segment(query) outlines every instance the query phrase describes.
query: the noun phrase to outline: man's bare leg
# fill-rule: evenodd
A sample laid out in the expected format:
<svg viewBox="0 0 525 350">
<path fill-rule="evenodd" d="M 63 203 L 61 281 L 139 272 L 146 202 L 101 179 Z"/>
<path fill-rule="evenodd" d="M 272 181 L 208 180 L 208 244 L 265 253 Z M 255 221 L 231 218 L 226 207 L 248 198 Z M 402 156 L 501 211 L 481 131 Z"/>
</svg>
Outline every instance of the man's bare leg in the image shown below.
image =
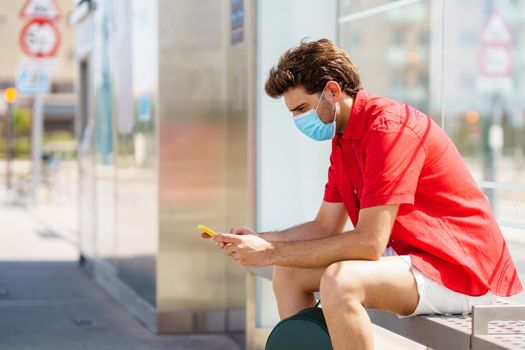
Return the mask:
<svg viewBox="0 0 525 350">
<path fill-rule="evenodd" d="M 315 299 L 313 293 L 319 291 L 321 278 L 326 269 L 304 269 L 288 267 L 275 266 L 273 270 L 273 288 L 277 303 L 279 314 L 281 319 L 288 317 L 304 309 L 315 305 Z"/>
<path fill-rule="evenodd" d="M 356 349 L 373 349 L 373 339 L 371 322 L 364 307 L 385 310 L 404 315 L 408 315 L 414 311 L 417 305 L 419 297 L 415 280 L 408 264 L 401 257 L 384 257 L 377 261 L 344 261 L 333 264 L 326 269 L 322 277 L 320 287 L 323 310 L 328 326 L 334 350 Z"/>
</svg>

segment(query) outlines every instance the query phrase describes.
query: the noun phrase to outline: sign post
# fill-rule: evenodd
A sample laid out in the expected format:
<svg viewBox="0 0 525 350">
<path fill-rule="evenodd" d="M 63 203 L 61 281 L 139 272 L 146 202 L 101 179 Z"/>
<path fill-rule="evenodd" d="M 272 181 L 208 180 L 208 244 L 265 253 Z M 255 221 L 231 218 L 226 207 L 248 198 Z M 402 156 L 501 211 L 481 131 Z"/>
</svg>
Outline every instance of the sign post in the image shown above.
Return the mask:
<svg viewBox="0 0 525 350">
<path fill-rule="evenodd" d="M 478 59 L 479 70 L 481 74 L 478 80 L 478 90 L 489 95 L 491 102 L 491 111 L 483 120 L 482 142 L 483 156 L 483 177 L 488 181 L 494 181 L 496 178 L 497 162 L 503 146 L 503 134 L 501 123 L 507 96 L 512 93 L 513 85 L 511 77 L 513 66 L 511 46 L 513 42 L 512 31 L 502 16 L 496 9 L 489 14 L 486 24 L 480 34 L 481 48 Z M 494 212 L 496 209 L 496 198 L 494 189 L 484 189 Z"/>
<path fill-rule="evenodd" d="M 13 124 L 14 126 L 13 115 L 13 104 L 16 102 L 18 93 L 16 89 L 12 87 L 8 87 L 4 92 L 4 99 L 8 106 L 6 117 L 6 187 L 8 191 L 12 185 L 11 177 L 12 179 L 12 168 L 11 163 L 13 156 L 13 143 L 14 131 Z"/>
<path fill-rule="evenodd" d="M 32 138 L 32 187 L 34 198 L 37 199 L 38 195 L 38 188 L 40 184 L 41 180 L 41 171 L 42 149 L 42 136 L 44 127 L 43 122 L 43 94 L 37 93 L 34 98 L 33 109 Z"/>
<path fill-rule="evenodd" d="M 62 14 L 55 0 L 27 0 L 20 12 L 21 17 L 29 18 L 29 20 L 23 28 L 20 34 L 20 45 L 24 53 L 29 56 L 34 58 L 33 62 L 36 67 L 20 72 L 17 82 L 23 92 L 34 95 L 32 126 L 32 190 L 34 199 L 38 200 L 38 189 L 40 185 L 42 150 L 42 138 L 44 126 L 43 105 L 43 94 L 48 92 L 50 88 L 50 84 L 48 74 L 42 67 L 43 60 L 55 56 L 61 41 L 60 35 L 54 23 L 61 18 Z"/>
</svg>

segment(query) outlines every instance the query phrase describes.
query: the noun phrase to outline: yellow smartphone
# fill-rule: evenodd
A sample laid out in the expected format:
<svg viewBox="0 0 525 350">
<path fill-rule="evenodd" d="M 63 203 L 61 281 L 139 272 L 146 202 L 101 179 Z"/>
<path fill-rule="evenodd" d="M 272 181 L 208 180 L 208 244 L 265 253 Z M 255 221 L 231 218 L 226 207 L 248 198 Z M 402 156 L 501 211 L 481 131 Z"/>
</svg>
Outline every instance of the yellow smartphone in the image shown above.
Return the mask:
<svg viewBox="0 0 525 350">
<path fill-rule="evenodd" d="M 217 235 L 217 233 L 211 229 L 204 225 L 198 225 L 197 228 L 203 232 L 207 234 L 211 237 L 213 237 Z"/>
</svg>

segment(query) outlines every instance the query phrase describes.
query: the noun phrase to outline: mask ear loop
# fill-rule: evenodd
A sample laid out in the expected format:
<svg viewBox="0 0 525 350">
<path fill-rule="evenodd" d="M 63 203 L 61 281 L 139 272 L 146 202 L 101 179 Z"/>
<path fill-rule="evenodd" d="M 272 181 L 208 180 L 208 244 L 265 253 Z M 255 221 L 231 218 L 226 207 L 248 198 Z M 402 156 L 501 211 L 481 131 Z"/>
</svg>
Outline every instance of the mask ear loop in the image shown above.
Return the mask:
<svg viewBox="0 0 525 350">
<path fill-rule="evenodd" d="M 338 109 L 339 105 L 333 105 L 335 106 L 334 117 L 333 121 L 335 124 L 337 116 L 338 112 Z"/>
<path fill-rule="evenodd" d="M 332 137 L 332 140 L 335 136 L 337 127 L 336 117 L 337 119 L 338 109 L 338 105 L 336 105 L 335 108 L 334 118 L 332 123 L 334 124 L 334 129 Z"/>
<path fill-rule="evenodd" d="M 317 104 L 315 110 L 317 113 L 317 110 L 323 95 L 326 88 L 326 84 L 325 87 L 323 89 Z"/>
<path fill-rule="evenodd" d="M 317 112 L 318 107 L 323 96 L 324 92 L 326 88 L 326 84 L 322 91 L 321 95 L 316 106 L 315 111 Z M 333 121 L 334 122 L 336 121 L 337 113 L 337 106 L 336 105 Z"/>
<path fill-rule="evenodd" d="M 334 136 L 333 134 L 332 139 L 335 135 L 336 131 L 336 126 L 335 128 L 336 122 L 337 114 L 337 106 L 336 104 L 334 116 L 332 123 L 334 123 Z M 319 99 L 315 109 L 316 113 L 321 100 L 323 96 L 324 92 L 326 88 L 326 84 L 322 91 L 321 95 Z"/>
<path fill-rule="evenodd" d="M 337 126 L 336 120 L 338 112 L 338 105 L 335 105 L 334 117 L 332 122 L 334 125 L 334 132 L 332 136 L 332 140 L 335 136 L 336 130 L 336 124 Z M 322 92 L 321 97 L 322 99 L 322 94 L 323 94 L 326 87 L 326 84 L 325 87 Z M 321 98 L 318 103 L 318 105 L 319 105 Z M 317 106 L 316 109 L 317 111 Z"/>
</svg>

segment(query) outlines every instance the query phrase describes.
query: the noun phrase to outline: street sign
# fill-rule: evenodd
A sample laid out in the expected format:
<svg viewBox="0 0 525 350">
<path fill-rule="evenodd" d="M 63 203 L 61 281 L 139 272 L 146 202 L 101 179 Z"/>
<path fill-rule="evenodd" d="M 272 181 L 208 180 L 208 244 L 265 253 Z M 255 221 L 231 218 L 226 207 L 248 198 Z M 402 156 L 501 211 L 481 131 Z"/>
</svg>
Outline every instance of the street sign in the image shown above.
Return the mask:
<svg viewBox="0 0 525 350">
<path fill-rule="evenodd" d="M 62 14 L 55 0 L 26 0 L 26 2 L 22 8 L 20 12 L 20 17 L 33 18 L 44 18 L 49 20 L 56 21 L 61 18 Z"/>
<path fill-rule="evenodd" d="M 513 63 L 511 47 L 513 40 L 512 30 L 498 11 L 494 10 L 489 17 L 479 36 L 481 47 L 478 58 L 478 62 L 479 70 L 481 74 L 478 78 L 476 86 L 478 91 L 491 94 L 501 94 L 508 97 L 514 90 L 513 82 L 511 78 Z"/>
<path fill-rule="evenodd" d="M 51 57 L 55 55 L 60 45 L 60 35 L 56 27 L 50 20 L 42 18 L 34 18 L 27 23 L 23 28 L 20 34 L 20 44 L 23 52 L 32 57 Z"/>
<path fill-rule="evenodd" d="M 498 11 L 493 11 L 490 15 L 488 20 L 480 35 L 480 41 L 485 44 L 503 44 L 510 45 L 513 41 L 513 36 L 511 30 L 501 15 Z"/>
<path fill-rule="evenodd" d="M 513 64 L 512 59 L 512 55 L 510 49 L 507 45 L 486 45 L 481 49 L 479 59 L 479 63 L 481 72 L 485 75 L 494 77 L 501 76 L 506 76 L 511 74 Z"/>
<path fill-rule="evenodd" d="M 34 70 L 22 69 L 17 76 L 16 86 L 20 94 L 29 95 L 43 94 L 48 93 L 51 89 L 51 82 L 48 75 L 45 71 L 33 69 Z"/>
<path fill-rule="evenodd" d="M 44 71 L 51 76 L 57 72 L 60 68 L 60 63 L 59 59 L 55 56 L 56 57 L 39 58 L 23 56 L 18 60 L 18 70 L 35 70 L 37 66 L 38 69 Z"/>
</svg>

